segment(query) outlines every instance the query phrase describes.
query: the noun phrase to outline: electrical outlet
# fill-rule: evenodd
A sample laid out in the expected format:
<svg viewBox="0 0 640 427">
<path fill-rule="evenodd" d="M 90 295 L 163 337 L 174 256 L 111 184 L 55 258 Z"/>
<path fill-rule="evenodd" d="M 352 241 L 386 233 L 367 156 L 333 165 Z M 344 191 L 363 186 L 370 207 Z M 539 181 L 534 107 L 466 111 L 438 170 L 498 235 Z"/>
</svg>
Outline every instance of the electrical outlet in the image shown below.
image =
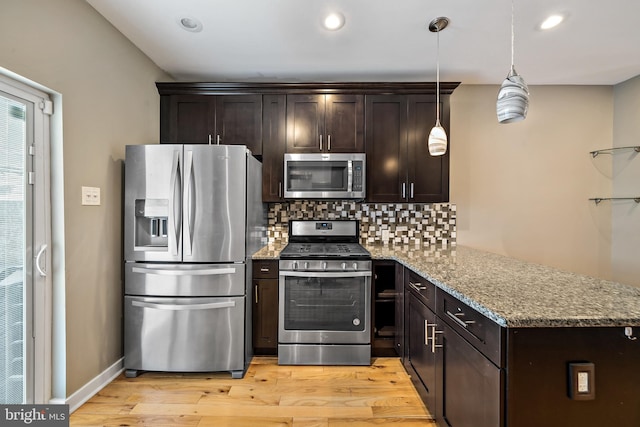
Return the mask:
<svg viewBox="0 0 640 427">
<path fill-rule="evenodd" d="M 569 382 L 568 395 L 573 400 L 591 400 L 595 399 L 595 366 L 593 363 L 585 362 L 573 362 L 568 365 Z"/>
<path fill-rule="evenodd" d="M 100 187 L 88 187 L 82 186 L 82 205 L 97 206 L 101 204 L 100 197 Z"/>
</svg>

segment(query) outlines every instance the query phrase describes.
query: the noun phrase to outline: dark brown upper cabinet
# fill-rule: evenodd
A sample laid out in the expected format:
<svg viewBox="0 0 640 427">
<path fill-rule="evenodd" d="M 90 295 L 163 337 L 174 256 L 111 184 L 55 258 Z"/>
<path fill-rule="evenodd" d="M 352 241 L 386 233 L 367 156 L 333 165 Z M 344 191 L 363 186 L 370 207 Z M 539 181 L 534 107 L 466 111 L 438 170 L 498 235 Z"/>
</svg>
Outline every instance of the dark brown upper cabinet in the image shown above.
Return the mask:
<svg viewBox="0 0 640 427">
<path fill-rule="evenodd" d="M 449 148 L 445 155 L 434 157 L 429 154 L 427 145 L 429 133 L 436 120 L 436 95 L 425 94 L 409 95 L 367 95 L 366 100 L 365 134 L 367 161 L 367 202 L 418 202 L 425 203 L 449 201 Z M 448 96 L 441 97 L 441 123 L 449 136 L 449 103 Z"/>
<path fill-rule="evenodd" d="M 364 152 L 364 96 L 356 94 L 289 94 L 287 98 L 287 126 L 286 151 L 292 153 L 313 153 L 317 152 L 336 153 Z"/>
<path fill-rule="evenodd" d="M 282 202 L 284 152 L 310 153 L 317 152 L 333 153 L 367 152 L 367 202 L 446 202 L 449 198 L 449 152 L 441 157 L 430 157 L 427 145 L 428 134 L 435 123 L 436 83 L 411 82 L 278 83 L 157 82 L 160 97 L 160 137 L 162 143 L 214 143 L 247 145 L 263 163 L 263 202 Z M 459 83 L 440 83 L 442 124 L 449 137 L 449 97 Z"/>
<path fill-rule="evenodd" d="M 263 100 L 263 134 L 262 171 L 262 200 L 265 202 L 278 202 L 283 200 L 284 161 L 285 145 L 286 95 L 264 95 Z"/>
<path fill-rule="evenodd" d="M 186 95 L 178 94 L 161 97 L 161 130 L 160 135 L 161 143 L 246 145 L 256 157 L 262 154 L 262 95 Z"/>
</svg>

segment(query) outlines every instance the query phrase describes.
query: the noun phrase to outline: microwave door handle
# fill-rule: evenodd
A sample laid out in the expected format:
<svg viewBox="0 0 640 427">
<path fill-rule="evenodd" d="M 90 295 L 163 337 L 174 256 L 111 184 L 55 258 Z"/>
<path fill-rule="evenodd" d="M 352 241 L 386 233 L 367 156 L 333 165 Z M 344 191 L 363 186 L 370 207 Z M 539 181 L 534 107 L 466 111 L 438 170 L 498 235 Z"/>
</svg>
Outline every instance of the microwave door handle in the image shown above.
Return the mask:
<svg viewBox="0 0 640 427">
<path fill-rule="evenodd" d="M 180 152 L 176 150 L 174 152 L 171 176 L 170 181 L 170 198 L 169 203 L 171 211 L 169 217 L 168 229 L 173 231 L 173 238 L 169 238 L 169 251 L 174 256 L 178 256 L 178 249 L 181 236 L 182 206 L 182 201 L 181 199 L 182 187 L 180 156 Z"/>
<path fill-rule="evenodd" d="M 184 209 L 185 209 L 184 216 L 186 222 L 186 226 L 184 232 L 184 244 L 183 249 L 184 255 L 188 256 L 192 255 L 193 237 L 193 227 L 195 220 L 194 216 L 195 212 L 195 187 L 193 165 L 193 150 L 185 151 L 185 197 L 186 199 Z"/>
<path fill-rule="evenodd" d="M 353 192 L 353 163 L 350 159 L 347 166 L 348 172 L 348 180 L 347 191 L 351 192 L 352 190 Z"/>
</svg>

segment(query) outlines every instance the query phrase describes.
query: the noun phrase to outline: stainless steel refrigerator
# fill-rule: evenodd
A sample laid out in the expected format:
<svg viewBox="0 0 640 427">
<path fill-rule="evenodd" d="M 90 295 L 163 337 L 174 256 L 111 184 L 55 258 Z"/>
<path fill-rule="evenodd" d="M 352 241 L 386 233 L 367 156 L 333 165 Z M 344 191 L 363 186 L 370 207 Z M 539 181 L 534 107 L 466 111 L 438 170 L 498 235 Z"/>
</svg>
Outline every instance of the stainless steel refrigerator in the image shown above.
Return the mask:
<svg viewBox="0 0 640 427">
<path fill-rule="evenodd" d="M 178 371 L 183 372 L 230 371 L 235 379 L 243 376 L 252 356 L 251 335 L 251 279 L 250 256 L 266 242 L 266 209 L 261 200 L 261 165 L 244 146 L 214 145 L 158 145 L 127 146 L 125 159 L 124 224 L 124 330 L 125 374 L 133 378 L 141 371 Z"/>
</svg>

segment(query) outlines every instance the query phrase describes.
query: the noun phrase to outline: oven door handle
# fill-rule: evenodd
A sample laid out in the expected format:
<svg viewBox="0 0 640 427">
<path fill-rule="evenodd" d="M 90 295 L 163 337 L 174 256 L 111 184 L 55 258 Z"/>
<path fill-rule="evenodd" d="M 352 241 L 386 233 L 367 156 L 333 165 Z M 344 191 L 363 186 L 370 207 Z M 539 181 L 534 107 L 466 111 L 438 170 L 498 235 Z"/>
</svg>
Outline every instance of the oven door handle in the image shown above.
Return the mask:
<svg viewBox="0 0 640 427">
<path fill-rule="evenodd" d="M 280 271 L 280 276 L 289 277 L 299 277 L 322 278 L 326 277 L 337 278 L 366 277 L 370 277 L 372 275 L 370 271 L 353 271 L 331 272 L 302 271 Z"/>
</svg>

